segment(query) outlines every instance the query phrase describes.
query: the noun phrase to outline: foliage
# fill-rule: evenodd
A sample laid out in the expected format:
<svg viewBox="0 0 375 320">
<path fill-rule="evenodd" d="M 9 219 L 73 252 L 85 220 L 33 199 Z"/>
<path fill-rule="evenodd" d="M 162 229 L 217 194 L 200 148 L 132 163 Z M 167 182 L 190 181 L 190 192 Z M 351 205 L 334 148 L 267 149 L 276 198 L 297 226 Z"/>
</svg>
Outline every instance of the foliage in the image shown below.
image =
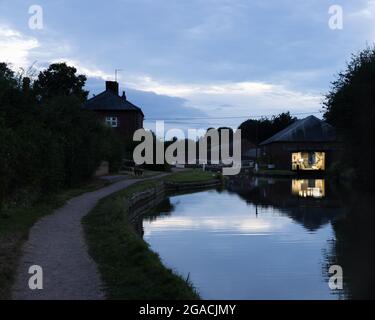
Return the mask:
<svg viewBox="0 0 375 320">
<path fill-rule="evenodd" d="M 85 76 L 75 76 L 75 69 L 64 64 L 54 64 L 46 71 L 41 72 L 37 80 L 31 88 L 24 88 L 29 79 L 17 79 L 14 72 L 8 68 L 6 64 L 0 63 L 0 206 L 4 199 L 18 198 L 16 194 L 28 189 L 36 193 L 44 194 L 81 183 L 91 177 L 102 160 L 110 161 L 111 170 L 115 170 L 120 166 L 122 155 L 122 145 L 119 139 L 112 130 L 100 122 L 93 113 L 81 108 L 82 100 L 86 93 L 82 89 L 84 84 Z M 61 90 L 53 87 L 59 82 L 64 80 Z M 41 99 L 37 90 L 43 90 L 43 94 L 46 99 Z M 65 71 L 68 75 L 61 75 Z"/>
<path fill-rule="evenodd" d="M 75 96 L 82 102 L 86 100 L 88 95 L 88 91 L 85 91 L 83 88 L 87 79 L 85 75 L 76 75 L 77 69 L 73 67 L 69 66 L 65 63 L 54 63 L 56 64 L 51 64 L 47 70 L 40 72 L 38 77 L 34 84 L 34 91 L 37 96 L 42 100 L 54 98 L 54 97 L 63 95 L 64 96 Z"/>
<path fill-rule="evenodd" d="M 324 116 L 327 122 L 335 126 L 341 136 L 345 146 L 342 163 L 348 168 L 354 169 L 357 177 L 366 185 L 371 186 L 372 182 L 375 177 L 374 162 L 374 157 L 375 129 L 374 125 L 375 115 L 375 92 L 373 88 L 375 87 L 375 48 L 367 48 L 357 55 L 353 55 L 345 70 L 339 73 L 337 79 L 332 83 L 332 87 L 330 91 L 326 96 L 324 104 L 326 112 Z"/>
<path fill-rule="evenodd" d="M 285 112 L 271 118 L 262 118 L 257 120 L 251 119 L 247 120 L 240 125 L 238 129 L 241 129 L 242 138 L 247 140 L 257 145 L 285 128 L 297 120 L 296 118 L 291 116 L 289 112 Z"/>
</svg>

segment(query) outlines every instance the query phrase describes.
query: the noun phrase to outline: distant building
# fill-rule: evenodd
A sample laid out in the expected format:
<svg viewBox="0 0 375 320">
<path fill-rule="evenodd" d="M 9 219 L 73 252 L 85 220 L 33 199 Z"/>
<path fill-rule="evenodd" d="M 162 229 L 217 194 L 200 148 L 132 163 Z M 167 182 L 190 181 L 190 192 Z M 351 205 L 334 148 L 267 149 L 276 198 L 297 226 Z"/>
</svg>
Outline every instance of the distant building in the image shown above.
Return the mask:
<svg viewBox="0 0 375 320">
<path fill-rule="evenodd" d="M 102 121 L 115 130 L 126 140 L 131 140 L 135 131 L 143 127 L 144 114 L 141 109 L 127 100 L 124 90 L 122 96 L 119 95 L 119 84 L 115 81 L 106 81 L 106 90 L 90 99 L 85 103 L 84 108 L 94 111 Z"/>
<path fill-rule="evenodd" d="M 241 162 L 242 168 L 254 168 L 256 163 L 257 163 L 257 158 L 258 160 L 261 154 L 260 148 L 252 147 L 250 148 L 244 149 L 241 153 Z"/>
<path fill-rule="evenodd" d="M 324 171 L 334 162 L 339 158 L 341 145 L 337 138 L 335 129 L 330 125 L 314 116 L 309 117 L 299 120 L 260 144 L 260 157 L 268 164 L 277 169 L 300 171 Z"/>
</svg>

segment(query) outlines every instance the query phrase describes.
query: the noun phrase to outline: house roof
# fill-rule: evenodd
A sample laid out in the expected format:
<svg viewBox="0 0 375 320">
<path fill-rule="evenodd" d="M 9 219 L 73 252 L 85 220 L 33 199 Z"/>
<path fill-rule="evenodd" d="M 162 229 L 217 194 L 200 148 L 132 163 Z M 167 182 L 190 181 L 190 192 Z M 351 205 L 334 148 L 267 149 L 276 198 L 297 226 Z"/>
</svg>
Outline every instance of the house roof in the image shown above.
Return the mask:
<svg viewBox="0 0 375 320">
<path fill-rule="evenodd" d="M 268 139 L 262 142 L 260 145 L 266 145 L 271 143 L 282 142 L 332 142 L 337 140 L 336 133 L 334 127 L 312 115 L 308 117 L 297 121 Z"/>
<path fill-rule="evenodd" d="M 138 107 L 127 100 L 125 96 L 120 96 L 110 90 L 106 90 L 90 99 L 85 103 L 83 107 L 90 110 L 101 111 L 138 111 L 143 114 L 142 110 Z"/>
</svg>

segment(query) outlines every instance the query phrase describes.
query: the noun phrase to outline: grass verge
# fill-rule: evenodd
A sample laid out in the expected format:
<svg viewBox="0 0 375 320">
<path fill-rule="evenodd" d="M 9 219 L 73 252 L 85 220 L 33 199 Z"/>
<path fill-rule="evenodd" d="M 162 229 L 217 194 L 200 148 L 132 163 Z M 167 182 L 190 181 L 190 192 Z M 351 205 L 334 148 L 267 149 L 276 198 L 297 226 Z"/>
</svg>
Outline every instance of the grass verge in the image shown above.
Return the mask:
<svg viewBox="0 0 375 320">
<path fill-rule="evenodd" d="M 170 182 L 179 183 L 202 182 L 211 181 L 217 178 L 217 174 L 215 173 L 204 171 L 197 169 L 191 169 L 193 170 L 188 170 L 175 173 L 166 178 L 166 181 Z"/>
<path fill-rule="evenodd" d="M 133 194 L 155 186 L 156 181 L 145 181 L 132 186 L 101 200 L 95 208 L 83 219 L 83 223 L 90 254 L 96 262 L 106 287 L 106 299 L 128 299 L 132 300 L 159 299 L 166 300 L 179 299 L 199 299 L 199 296 L 189 281 L 185 280 L 163 265 L 157 253 L 153 252 L 148 245 L 135 231 L 129 222 L 126 201 Z"/>
<path fill-rule="evenodd" d="M 95 180 L 82 187 L 63 191 L 41 199 L 32 206 L 16 207 L 4 209 L 0 216 L 0 300 L 11 299 L 11 289 L 15 276 L 18 261 L 23 243 L 27 240 L 30 228 L 42 217 L 52 213 L 53 211 L 62 206 L 70 199 L 83 193 L 95 190 L 109 184 L 101 180 Z"/>
</svg>

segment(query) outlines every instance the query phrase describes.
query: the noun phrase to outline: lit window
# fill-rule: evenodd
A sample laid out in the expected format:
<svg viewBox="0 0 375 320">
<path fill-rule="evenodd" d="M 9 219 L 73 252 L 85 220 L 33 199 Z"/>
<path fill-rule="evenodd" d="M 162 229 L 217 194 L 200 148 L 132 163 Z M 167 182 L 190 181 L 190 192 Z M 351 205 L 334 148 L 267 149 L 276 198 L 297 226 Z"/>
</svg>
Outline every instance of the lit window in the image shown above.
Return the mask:
<svg viewBox="0 0 375 320">
<path fill-rule="evenodd" d="M 116 117 L 106 117 L 106 124 L 113 128 L 117 128 L 118 126 L 118 118 Z"/>
<path fill-rule="evenodd" d="M 317 170 L 325 170 L 325 153 L 323 152 L 295 152 L 297 153 L 292 153 L 292 170 L 308 170 L 312 171 Z"/>
</svg>

